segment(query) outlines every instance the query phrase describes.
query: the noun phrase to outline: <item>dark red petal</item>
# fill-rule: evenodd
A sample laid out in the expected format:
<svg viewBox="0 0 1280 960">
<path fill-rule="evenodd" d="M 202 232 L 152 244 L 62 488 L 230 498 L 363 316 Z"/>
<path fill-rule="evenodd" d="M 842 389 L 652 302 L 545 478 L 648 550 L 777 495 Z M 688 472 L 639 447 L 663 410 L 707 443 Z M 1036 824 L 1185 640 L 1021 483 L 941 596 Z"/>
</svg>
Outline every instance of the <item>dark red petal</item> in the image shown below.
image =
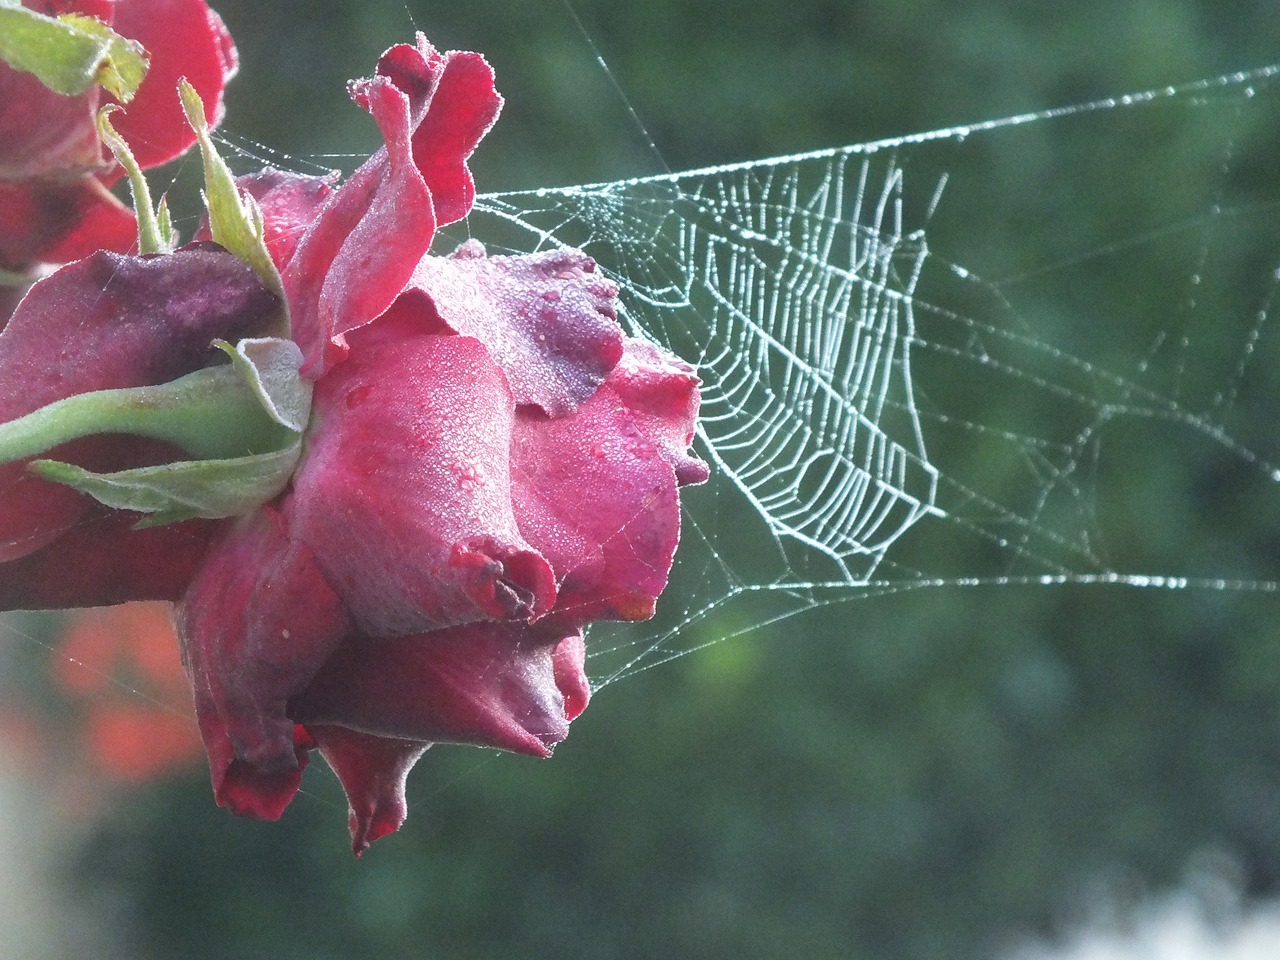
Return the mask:
<svg viewBox="0 0 1280 960">
<path fill-rule="evenodd" d="M 140 515 L 110 510 L 93 504 L 69 530 L 43 549 L 0 565 L 0 610 L 104 606 L 132 600 L 178 600 L 186 588 L 219 524 L 201 520 L 138 530 L 131 529 Z"/>
<path fill-rule="evenodd" d="M 414 633 L 478 619 L 531 620 L 550 610 L 556 592 L 550 566 L 519 534 L 512 511 L 509 483 L 509 450 L 513 405 L 505 379 L 479 341 L 457 336 L 419 336 L 397 341 L 365 343 L 363 331 L 347 360 L 317 383 L 306 455 L 294 479 L 294 494 L 287 506 L 291 531 L 314 551 L 317 561 L 364 633 L 376 636 Z"/>
<path fill-rule="evenodd" d="M 264 809 L 277 815 L 296 787 L 299 759 L 293 723 L 286 714 L 286 702 L 304 689 L 349 629 L 348 617 L 305 546 L 289 540 L 280 517 L 267 507 L 260 512 L 240 519 L 213 547 L 176 611 L 178 634 L 219 803 L 259 817 Z"/>
<path fill-rule="evenodd" d="M 410 99 L 386 78 L 374 78 L 363 82 L 362 93 L 387 143 L 323 204 L 315 220 L 302 238 L 283 278 L 293 320 L 294 337 L 306 355 L 305 375 L 318 377 L 347 353 L 345 334 L 370 322 L 390 306 L 429 247 L 434 233 L 435 221 L 430 193 L 412 162 L 410 143 Z"/>
<path fill-rule="evenodd" d="M 216 803 L 239 816 L 270 821 L 278 820 L 297 792 L 314 743 L 301 727 L 295 727 L 292 759 L 284 757 L 275 762 L 250 763 L 236 757 L 225 740 L 211 746 L 206 740 Z"/>
<path fill-rule="evenodd" d="M 10 317 L 27 290 L 27 285 L 21 284 L 10 284 L 0 282 L 0 332 L 2 332 Z"/>
<path fill-rule="evenodd" d="M 63 263 L 85 257 L 99 250 L 126 253 L 137 244 L 137 228 L 133 213 L 95 179 L 86 177 L 62 181 L 26 181 L 15 183 L 0 182 L 0 271 L 21 272 L 38 263 Z"/>
<path fill-rule="evenodd" d="M 598 618 L 632 620 L 649 618 L 665 584 L 679 536 L 680 518 L 677 482 L 706 479 L 705 466 L 687 453 L 698 406 L 697 378 L 689 367 L 650 344 L 628 340 L 625 355 L 602 387 L 571 416 L 554 420 L 522 410 L 518 413 L 512 448 L 513 499 L 521 531 L 549 560 L 559 577 L 558 622 L 581 624 Z"/>
<path fill-rule="evenodd" d="M 622 355 L 623 333 L 616 320 L 616 284 L 596 274 L 594 261 L 577 250 L 555 250 L 518 257 L 486 257 L 480 244 L 466 243 L 451 258 L 425 257 L 415 269 L 409 288 L 425 293 L 446 327 L 484 343 L 509 380 L 517 404 L 535 403 L 554 418 L 571 412 L 597 389 Z"/>
<path fill-rule="evenodd" d="M 263 214 L 266 246 L 278 270 L 283 272 L 291 259 L 302 237 L 318 215 L 323 205 L 334 192 L 337 173 L 324 176 L 311 176 L 270 169 L 258 173 L 236 178 L 237 187 L 256 199 Z M 194 240 L 211 240 L 211 234 L 206 220 L 196 232 Z"/>
<path fill-rule="evenodd" d="M 419 742 L 450 742 L 497 748 L 537 756 L 549 756 L 551 746 L 568 736 L 566 701 L 553 653 L 562 635 L 526 625 L 483 622 L 413 636 L 348 638 L 293 706 L 293 714 L 301 723 L 342 726 L 375 735 Z M 569 695 L 579 694 L 570 682 Z"/>
<path fill-rule="evenodd" d="M 177 91 L 178 78 L 185 76 L 202 98 L 210 125 L 217 125 L 223 114 L 223 89 L 237 68 L 236 51 L 224 24 L 203 0 L 120 0 L 114 6 L 113 28 L 123 36 L 141 42 L 151 56 L 147 77 L 124 112 L 113 116 L 114 127 L 128 141 L 139 164 L 145 169 L 169 161 L 191 147 L 196 139 L 183 113 Z"/>
<path fill-rule="evenodd" d="M 15 419 L 56 400 L 88 391 L 168 382 L 207 364 L 213 356 L 211 341 L 218 336 L 232 341 L 262 330 L 277 307 L 277 301 L 247 266 L 219 247 L 196 245 L 163 257 L 127 257 L 103 252 L 66 266 L 33 285 L 0 336 L 0 423 Z M 0 561 L 10 560 L 40 548 L 77 521 L 92 501 L 67 487 L 44 481 L 26 472 L 23 461 L 0 466 Z M 80 441 L 51 452 L 94 469 L 119 469 L 136 464 L 153 446 L 128 439 L 104 436 Z"/>
<path fill-rule="evenodd" d="M 372 736 L 343 728 L 316 725 L 308 727 L 322 754 L 342 783 L 349 805 L 349 826 L 353 851 L 358 858 L 372 842 L 399 829 L 407 815 L 405 784 L 408 772 L 431 744 Z"/>
</svg>

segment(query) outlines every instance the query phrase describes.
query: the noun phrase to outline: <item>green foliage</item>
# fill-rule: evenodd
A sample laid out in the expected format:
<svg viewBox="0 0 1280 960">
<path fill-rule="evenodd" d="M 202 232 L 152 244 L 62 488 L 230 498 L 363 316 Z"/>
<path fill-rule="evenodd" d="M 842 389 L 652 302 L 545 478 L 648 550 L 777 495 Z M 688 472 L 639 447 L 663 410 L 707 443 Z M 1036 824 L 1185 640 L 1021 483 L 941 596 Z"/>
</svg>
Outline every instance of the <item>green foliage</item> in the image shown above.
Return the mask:
<svg viewBox="0 0 1280 960">
<path fill-rule="evenodd" d="M 1273 598 L 1231 593 L 1028 587 L 920 590 L 821 609 L 605 687 L 550 764 L 444 748 L 430 752 L 410 779 L 411 818 L 402 833 L 349 860 L 340 791 L 318 770 L 279 826 L 244 823 L 214 812 L 202 780 L 141 792 L 91 847 L 81 882 L 126 892 L 142 957 L 418 957 L 793 957 L 853 960 L 960 960 L 987 956 L 1008 933 L 1050 928 L 1097 890 L 1171 884 L 1198 849 L 1221 848 L 1242 861 L 1254 893 L 1280 887 L 1280 640 Z M 1215 75 L 1274 58 L 1277 6 L 1261 0 L 1223 5 L 1167 0 L 1131 4 L 806 0 L 615 3 L 575 0 L 576 10 L 672 169 L 867 140 Z M 1274 196 L 1276 125 L 1228 136 L 1230 118 L 1210 110 L 1145 124 L 1141 142 L 1033 124 L 995 150 L 972 142 L 935 158 L 954 181 L 990 185 L 948 194 L 929 237 L 932 250 L 989 278 L 1016 278 L 1047 263 L 1055 270 L 1001 287 L 1033 339 L 1128 370 L 1176 320 L 1198 257 L 1232 254 L 1249 236 L 1192 232 L 1151 258 L 1131 249 L 1071 262 L 1147 225 L 1201 217 L 1217 191 L 1243 207 Z M 606 180 L 660 169 L 560 4 L 439 1 L 412 11 L 438 46 L 484 50 L 496 67 L 507 108 L 473 164 L 481 190 Z M 1124 496 L 1097 504 L 1116 567 L 1274 578 L 1275 485 L 1189 448 L 1169 425 L 1102 426 L 1109 452 L 1082 483 L 1124 478 Z M 242 49 L 242 76 L 229 93 L 229 130 L 301 157 L 371 150 L 377 131 L 361 111 L 336 109 L 342 81 L 367 71 L 380 49 L 410 33 L 401 4 L 331 5 L 322 23 L 313 4 L 218 3 Z M 970 418 L 1031 436 L 1053 435 L 1052 416 L 977 382 L 942 383 L 927 400 L 937 410 L 961 400 Z M 908 534 L 894 558 L 905 567 L 1015 573 L 954 526 L 950 538 Z M 973 488 L 1034 495 L 1019 464 L 930 438 Z M 1198 342 L 1189 381 L 1165 385 L 1190 404 L 1243 354 L 1240 339 Z M 1221 414 L 1248 446 L 1274 451 L 1274 391 Z M 1206 263 L 1204 274 L 1237 318 L 1252 309 L 1235 276 Z M 710 638 L 734 625 L 716 620 L 696 627 Z M 928 184 L 934 169 L 908 171 Z"/>
<path fill-rule="evenodd" d="M 148 70 L 148 56 L 138 43 L 122 38 L 102 22 L 92 17 L 70 14 L 59 17 L 46 16 L 25 8 L 16 0 L 0 0 L 0 59 L 14 68 L 34 74 L 43 84 L 58 93 L 69 96 L 83 94 L 96 82 L 122 102 L 130 101 Z"/>
</svg>

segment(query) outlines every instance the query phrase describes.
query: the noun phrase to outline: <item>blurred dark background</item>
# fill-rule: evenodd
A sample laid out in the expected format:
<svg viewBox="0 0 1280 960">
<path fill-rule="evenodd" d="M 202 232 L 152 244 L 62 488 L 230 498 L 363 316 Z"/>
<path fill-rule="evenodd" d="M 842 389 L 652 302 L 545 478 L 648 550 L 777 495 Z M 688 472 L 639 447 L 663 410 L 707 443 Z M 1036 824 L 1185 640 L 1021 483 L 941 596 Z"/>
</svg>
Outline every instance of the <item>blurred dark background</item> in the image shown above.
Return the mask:
<svg viewBox="0 0 1280 960">
<path fill-rule="evenodd" d="M 66 880 L 85 898 L 110 902 L 131 957 L 347 958 L 352 957 L 771 957 L 950 960 L 991 956 L 1014 935 L 1066 929 L 1095 904 L 1174 886 L 1205 858 L 1230 865 L 1249 894 L 1280 893 L 1280 601 L 1242 590 L 1140 590 L 1098 586 L 951 587 L 853 599 L 732 639 L 605 687 L 550 763 L 439 747 L 412 774 L 408 824 L 355 863 L 348 852 L 341 791 L 319 770 L 279 825 L 242 822 L 214 808 L 203 771 L 130 791 L 67 859 Z M 507 107 L 472 164 L 481 191 L 595 182 L 866 141 L 1200 80 L 1277 61 L 1280 8 L 1269 0 L 1149 0 L 1036 5 L 1005 0 L 660 0 L 629 4 L 573 0 L 577 18 L 559 0 L 317 3 L 216 2 L 239 45 L 243 67 L 228 96 L 227 136 L 349 172 L 377 143 L 372 121 L 345 100 L 343 85 L 418 27 L 440 47 L 482 50 L 494 65 Z M 988 278 L 988 300 L 950 307 L 992 325 L 1015 324 L 1050 356 L 1047 371 L 1096 415 L 1107 385 L 1060 357 L 1136 375 L 1145 356 L 1177 414 L 1112 425 L 1080 491 L 1108 539 L 1096 554 L 1116 569 L 1275 580 L 1277 496 L 1264 468 L 1189 429 L 1203 417 L 1263 459 L 1276 451 L 1275 343 L 1256 318 L 1276 283 L 1280 121 L 1276 96 L 1222 99 L 1212 85 L 1159 111 L 1029 124 L 1020 133 L 901 153 L 904 168 L 930 191 L 941 172 L 950 176 L 930 248 Z M 891 573 L 953 576 L 1047 572 L 1047 568 L 967 542 L 957 521 L 905 537 Z M 921 375 L 939 378 L 922 400 L 934 415 L 963 400 L 965 420 L 1028 436 L 1051 435 L 1057 408 L 1025 409 L 973 370 L 960 382 L 922 360 Z M 969 488 L 1035 500 L 1035 466 L 983 453 L 981 432 L 928 436 Z M 729 607 L 695 627 L 708 639 L 764 616 Z M 1052 504 L 1017 508 L 1044 530 L 1066 523 Z M 704 509 L 711 534 L 738 509 L 726 494 Z M 1241 386 L 1237 403 L 1214 406 L 1214 391 L 1228 380 Z M 614 85 L 626 94 L 658 150 L 649 149 Z"/>
</svg>

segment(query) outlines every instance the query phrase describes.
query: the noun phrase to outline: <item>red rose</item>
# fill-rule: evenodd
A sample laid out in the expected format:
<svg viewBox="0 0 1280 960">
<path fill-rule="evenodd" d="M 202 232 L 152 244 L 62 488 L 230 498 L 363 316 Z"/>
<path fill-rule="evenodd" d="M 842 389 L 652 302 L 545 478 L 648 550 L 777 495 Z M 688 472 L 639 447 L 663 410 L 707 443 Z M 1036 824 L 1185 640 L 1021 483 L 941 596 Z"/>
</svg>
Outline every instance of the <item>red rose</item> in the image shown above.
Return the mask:
<svg viewBox="0 0 1280 960">
<path fill-rule="evenodd" d="M 353 97 L 375 115 L 387 144 L 339 188 L 327 180 L 268 172 L 241 182 L 259 202 L 314 396 L 302 455 L 284 492 L 256 510 L 228 520 L 129 532 L 167 536 L 121 557 L 119 511 L 104 517 L 101 549 L 66 522 L 67 508 L 43 499 L 65 492 L 33 477 L 19 526 L 31 549 L 0 569 L 0 599 L 7 605 L 116 601 L 147 549 L 179 573 L 141 575 L 147 590 L 177 599 L 179 633 L 218 802 L 238 813 L 275 819 L 294 796 L 310 749 L 319 749 L 343 783 L 350 802 L 352 839 L 357 852 L 404 820 L 404 776 L 431 742 L 468 743 L 545 756 L 588 702 L 582 629 L 596 619 L 646 619 L 665 584 L 679 536 L 678 485 L 705 480 L 707 467 L 689 453 L 698 405 L 698 380 L 690 367 L 649 343 L 625 338 L 615 318 L 616 287 L 579 251 L 559 250 L 518 257 L 489 257 L 473 242 L 444 258 L 427 255 L 437 226 L 466 216 L 475 193 L 465 162 L 501 107 L 489 66 L 476 53 L 438 53 L 421 38 L 384 54 L 375 77 L 352 85 Z M 102 567 L 83 584 L 50 586 L 48 555 L 65 556 L 68 537 Z M 0 341 L 0 377 L 35 310 L 76 264 L 37 285 Z M 221 326 L 262 323 L 260 310 L 224 298 Z M 146 452 L 106 439 L 100 455 L 139 461 Z M 145 260 L 163 270 L 191 251 Z M 175 336 L 165 321 L 148 334 L 165 344 Z"/>
<path fill-rule="evenodd" d="M 63 96 L 45 87 L 36 77 L 0 63 L 0 270 L 19 274 L 38 264 L 70 262 L 102 249 L 126 252 L 137 242 L 133 213 L 105 189 L 120 176 L 120 169 L 101 148 L 94 117 L 105 96 L 96 84 L 80 96 Z M 126 110 L 113 121 L 144 168 L 162 164 L 187 150 L 195 142 L 175 91 L 179 76 L 185 75 L 220 119 L 223 87 L 236 70 L 236 50 L 220 19 L 200 0 L 23 0 L 25 6 L 45 14 L 79 13 L 99 18 L 125 38 L 140 42 L 150 54 L 149 73 Z"/>
</svg>

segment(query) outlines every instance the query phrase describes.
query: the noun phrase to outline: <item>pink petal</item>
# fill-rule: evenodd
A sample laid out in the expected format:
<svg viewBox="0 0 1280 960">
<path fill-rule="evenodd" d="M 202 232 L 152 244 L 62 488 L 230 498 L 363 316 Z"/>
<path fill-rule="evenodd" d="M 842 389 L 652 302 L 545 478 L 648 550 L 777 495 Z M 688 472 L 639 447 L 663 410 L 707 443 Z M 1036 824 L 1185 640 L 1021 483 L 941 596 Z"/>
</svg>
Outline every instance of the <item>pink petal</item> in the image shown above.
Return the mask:
<svg viewBox="0 0 1280 960">
<path fill-rule="evenodd" d="M 296 788 L 301 752 L 285 704 L 305 688 L 351 627 L 345 612 L 305 546 L 289 539 L 281 518 L 268 507 L 240 520 L 215 544 L 176 611 L 178 634 L 194 696 L 197 718 L 209 757 L 216 800 L 238 813 L 269 818 L 277 817 Z"/>
<path fill-rule="evenodd" d="M 623 334 L 616 320 L 616 284 L 594 273 L 595 263 L 579 251 L 557 250 L 517 257 L 486 257 L 479 243 L 465 243 L 451 258 L 425 257 L 416 267 L 409 288 L 424 293 L 438 316 L 449 329 L 484 343 L 509 380 L 517 404 L 535 403 L 552 417 L 567 415 L 596 390 L 622 355 Z"/>
<path fill-rule="evenodd" d="M 148 168 L 172 160 L 193 145 L 195 137 L 183 114 L 177 91 L 179 77 L 186 77 L 202 98 L 210 125 L 216 125 L 223 116 L 223 89 L 236 71 L 238 63 L 235 48 L 220 18 L 201 0 L 120 0 L 114 6 L 113 28 L 121 35 L 141 42 L 151 56 L 147 77 L 125 111 L 112 117 L 115 128 L 127 141 L 141 167 Z"/>
<path fill-rule="evenodd" d="M 473 192 L 464 160 L 497 115 L 501 101 L 493 89 L 492 74 L 482 59 L 473 54 L 439 54 L 420 37 L 419 47 L 395 46 L 380 60 L 378 76 L 351 84 L 352 97 L 374 115 L 387 144 L 365 163 L 325 205 L 300 244 L 284 277 L 298 341 L 306 356 L 305 375 L 317 377 L 347 354 L 346 334 L 372 321 L 391 305 L 430 246 L 437 223 L 460 218 L 469 210 Z"/>
<path fill-rule="evenodd" d="M 431 744 L 372 736 L 344 728 L 317 725 L 308 728 L 322 754 L 342 783 L 349 805 L 349 825 L 353 851 L 358 858 L 372 842 L 399 829 L 407 815 L 405 784 L 408 772 Z"/>
<path fill-rule="evenodd" d="M 563 696 L 566 720 L 573 721 L 584 711 L 590 700 L 591 690 L 585 671 L 585 644 L 582 632 L 576 632 L 560 641 L 554 649 L 553 662 L 555 681 Z"/>
<path fill-rule="evenodd" d="M 385 342 L 376 339 L 381 320 L 354 342 L 350 357 L 317 384 L 306 457 L 295 476 L 295 492 L 287 507 L 291 530 L 314 551 L 318 563 L 363 632 L 375 636 L 414 633 L 478 619 L 530 620 L 544 614 L 555 600 L 554 580 L 547 562 L 520 537 L 511 509 L 508 462 L 513 406 L 503 375 L 476 340 L 452 336 L 419 336 Z"/>
<path fill-rule="evenodd" d="M 572 651 L 558 664 L 553 654 L 562 635 L 521 624 L 479 622 L 413 636 L 367 638 L 353 635 L 343 644 L 293 706 L 293 716 L 310 728 L 315 724 L 338 725 L 378 736 L 421 742 L 451 742 L 496 748 L 543 757 L 550 755 L 550 747 L 568 735 L 566 696 L 580 697 L 572 665 Z"/>
<path fill-rule="evenodd" d="M 657 597 L 664 588 L 679 537 L 680 517 L 677 484 L 706 479 L 706 466 L 687 453 L 698 405 L 697 379 L 691 368 L 650 344 L 629 339 L 625 355 L 603 386 L 571 416 L 553 420 L 523 410 L 518 413 L 512 448 L 513 499 L 521 531 L 550 561 L 560 582 L 556 622 L 580 624 L 599 618 L 633 620 L 651 617 Z"/>
<path fill-rule="evenodd" d="M 345 334 L 373 320 L 391 304 L 432 242 L 436 223 L 429 191 L 412 162 L 410 143 L 410 99 L 388 79 L 374 78 L 363 82 L 362 94 L 387 143 L 327 200 L 301 241 L 283 277 L 294 325 L 294 335 L 308 359 L 303 372 L 315 378 L 347 354 Z"/>
<path fill-rule="evenodd" d="M 94 87 L 80 96 L 69 97 L 54 93 L 33 75 L 15 70 L 0 61 L 0 181 L 24 181 L 42 177 L 64 178 L 90 174 L 106 167 L 107 163 L 92 120 L 100 98 L 100 88 Z"/>
<path fill-rule="evenodd" d="M 32 286 L 0 336 L 0 423 L 15 419 L 43 406 L 76 393 L 166 382 L 206 365 L 214 357 L 210 343 L 215 338 L 238 339 L 263 329 L 278 304 L 247 266 L 219 247 L 195 245 L 164 257 L 126 257 L 103 252 L 64 267 Z M 23 461 L 0 466 L 0 563 L 39 549 L 78 520 L 92 501 L 67 487 L 47 482 L 27 473 Z M 103 436 L 80 441 L 51 452 L 93 469 L 120 469 L 145 463 L 155 444 L 126 438 Z"/>
<path fill-rule="evenodd" d="M 494 88 L 494 74 L 489 64 L 477 53 L 451 51 L 441 55 L 420 33 L 415 46 L 401 45 L 389 49 L 379 62 L 378 74 L 396 78 L 397 84 L 408 90 L 410 77 L 426 80 L 420 115 L 416 113 L 412 155 L 433 196 L 438 226 L 462 220 L 470 210 L 475 196 L 474 183 L 465 162 L 496 120 L 503 101 Z"/>
</svg>

